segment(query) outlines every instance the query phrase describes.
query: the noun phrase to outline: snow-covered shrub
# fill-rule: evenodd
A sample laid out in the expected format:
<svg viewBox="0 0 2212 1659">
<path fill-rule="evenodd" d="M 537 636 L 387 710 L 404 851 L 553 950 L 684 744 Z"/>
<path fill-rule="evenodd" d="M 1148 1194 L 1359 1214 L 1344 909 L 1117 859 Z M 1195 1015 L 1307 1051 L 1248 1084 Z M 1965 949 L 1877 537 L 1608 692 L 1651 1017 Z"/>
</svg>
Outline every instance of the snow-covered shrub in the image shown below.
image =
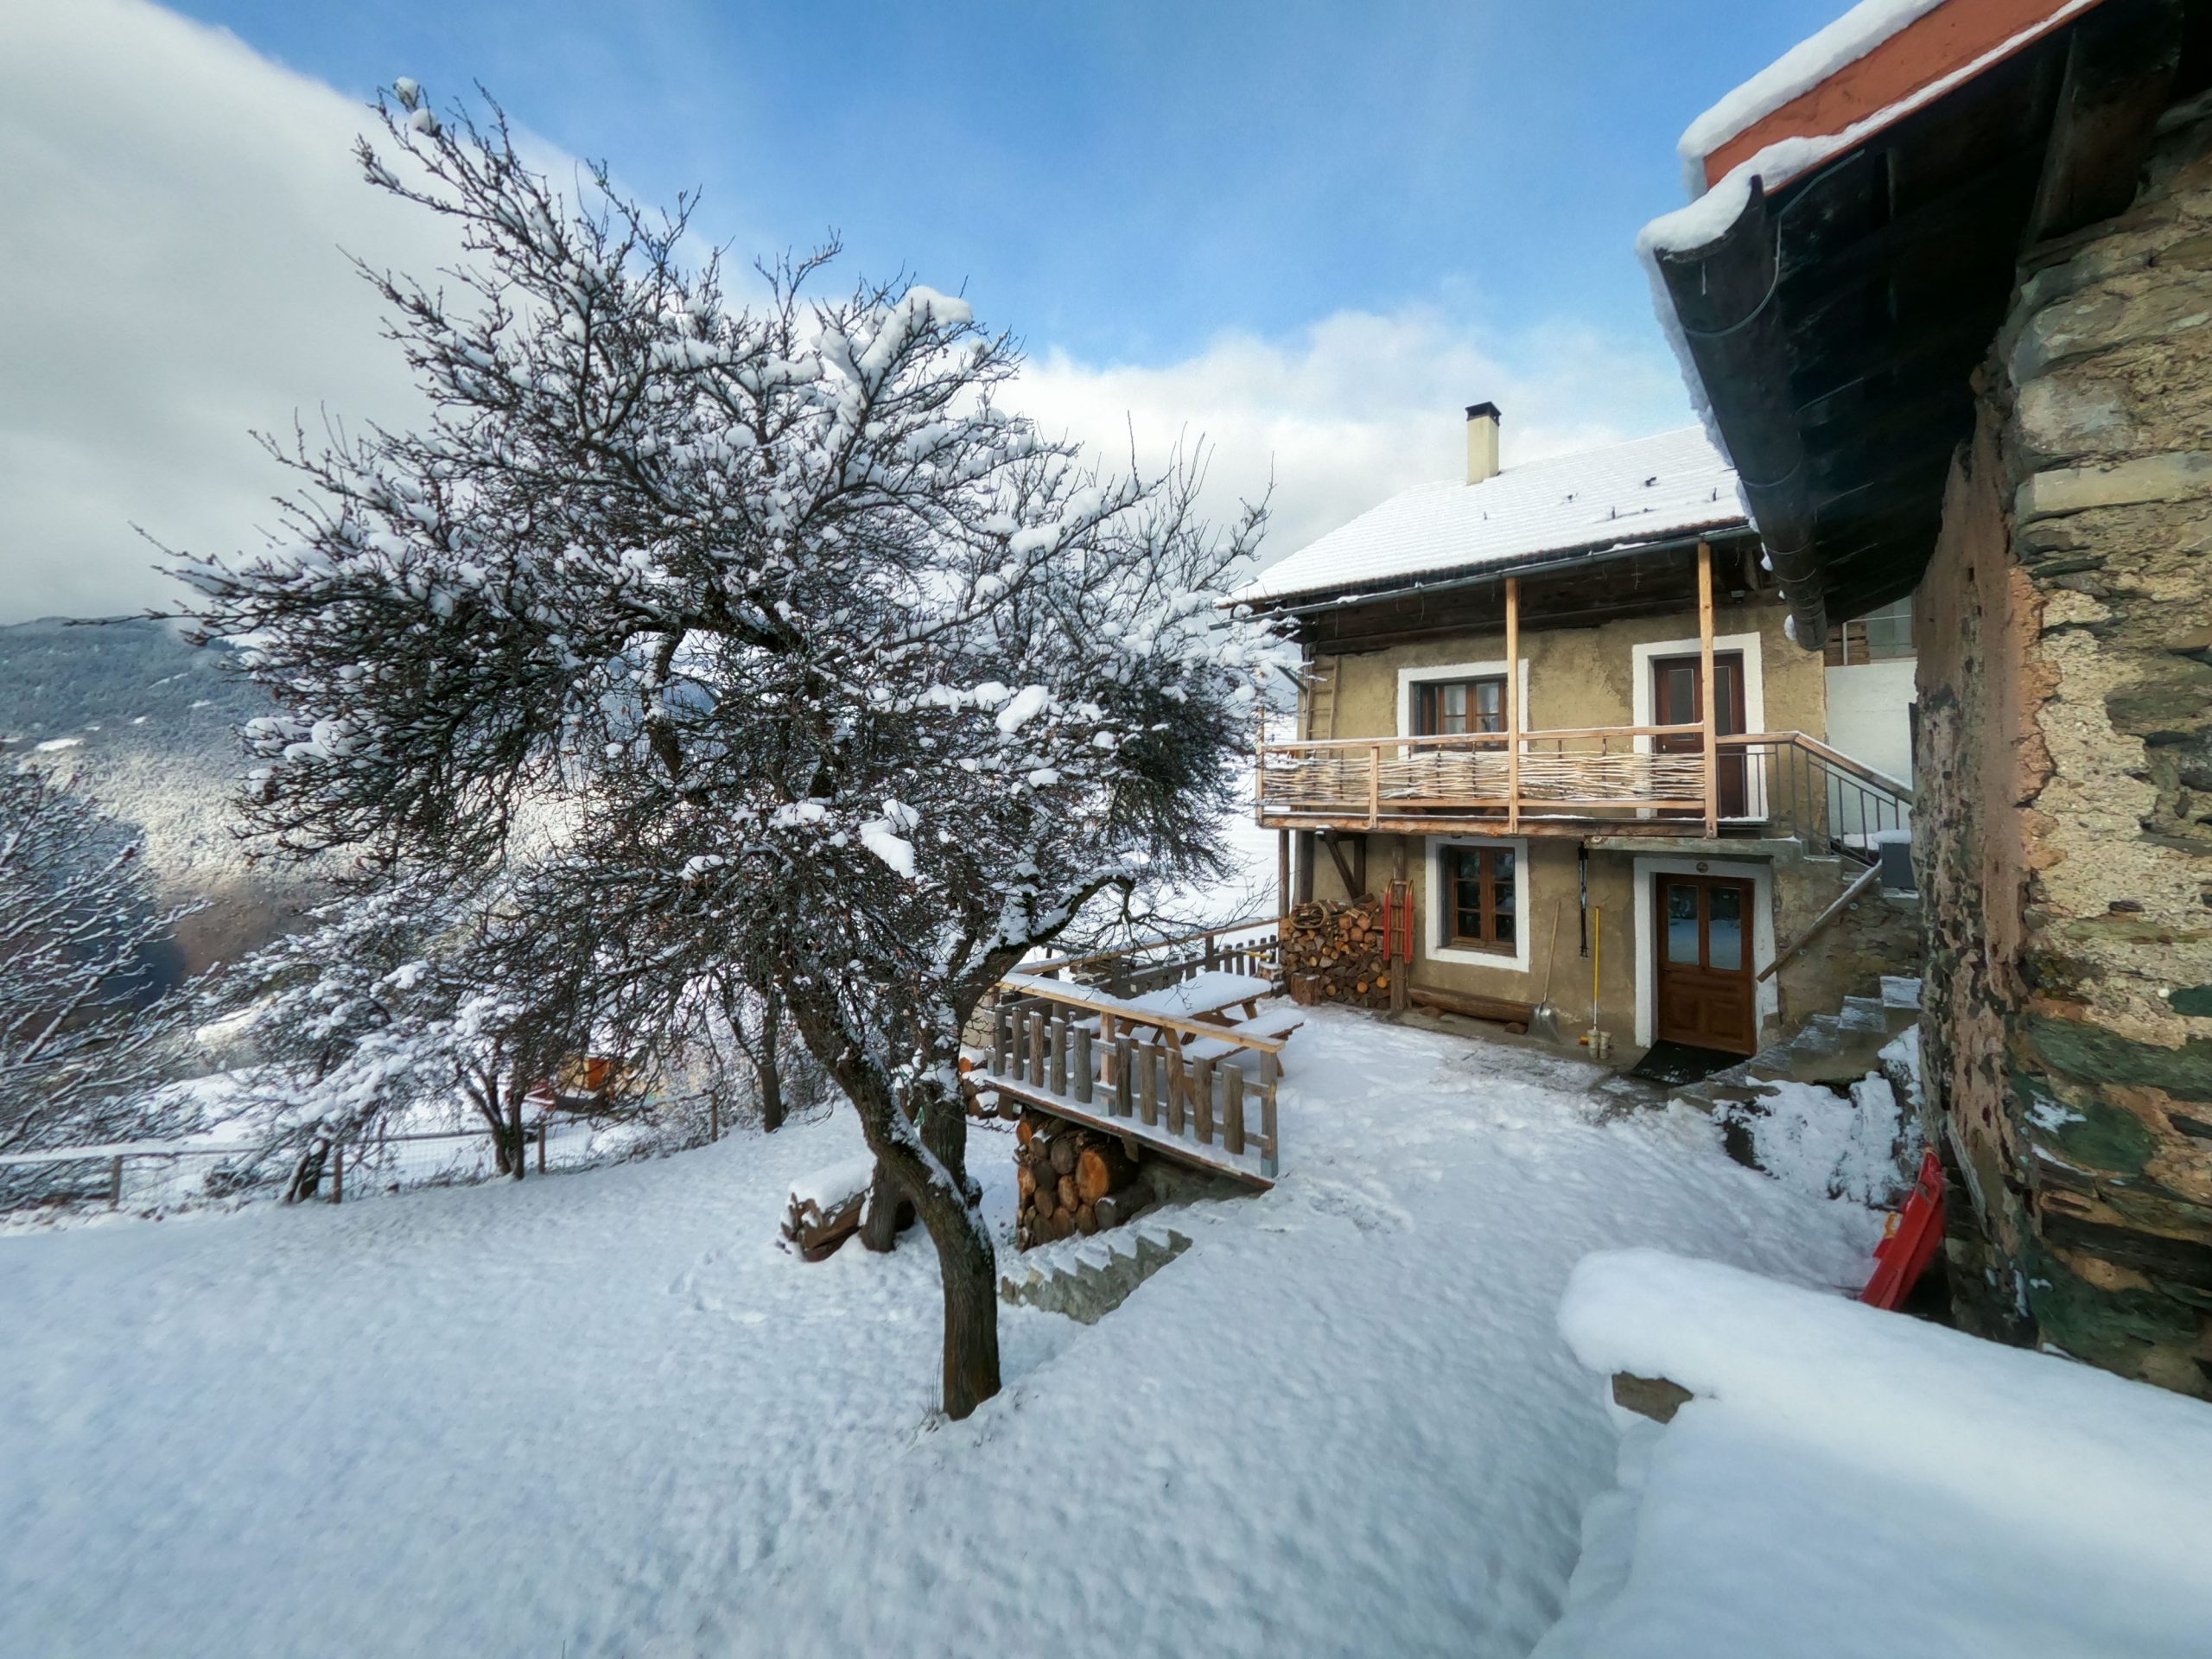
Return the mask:
<svg viewBox="0 0 2212 1659">
<path fill-rule="evenodd" d="M 139 861 L 139 845 L 70 784 L 20 767 L 0 772 L 0 1152 L 17 1153 L 126 1138 L 157 1131 L 145 1098 L 148 1087 L 174 1063 L 175 1001 L 156 1007 L 150 983 L 153 956 L 184 912 L 158 908 Z"/>
</svg>

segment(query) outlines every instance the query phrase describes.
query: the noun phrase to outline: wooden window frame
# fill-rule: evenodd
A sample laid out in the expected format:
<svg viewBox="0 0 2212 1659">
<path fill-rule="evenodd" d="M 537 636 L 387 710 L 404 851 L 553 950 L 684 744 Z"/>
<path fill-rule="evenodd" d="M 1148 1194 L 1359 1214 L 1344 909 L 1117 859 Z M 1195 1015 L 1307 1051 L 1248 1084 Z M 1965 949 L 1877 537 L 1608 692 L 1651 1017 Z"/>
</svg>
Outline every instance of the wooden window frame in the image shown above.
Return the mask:
<svg viewBox="0 0 2212 1659">
<path fill-rule="evenodd" d="M 1468 734 L 1503 734 L 1505 731 L 1505 677 L 1503 673 L 1452 679 L 1421 680 L 1413 683 L 1412 736 L 1427 737 L 1460 735 L 1437 730 L 1443 694 L 1456 686 L 1466 689 L 1471 713 L 1478 708 L 1478 687 L 1494 686 L 1497 692 L 1497 725 L 1491 728 L 1471 728 Z"/>
<path fill-rule="evenodd" d="M 1519 868 L 1516 861 L 1500 876 L 1499 860 L 1518 861 L 1518 850 L 1510 846 L 1453 844 L 1444 848 L 1443 873 L 1447 888 L 1444 897 L 1445 948 L 1478 951 L 1510 957 L 1517 952 L 1522 920 L 1517 902 L 1503 908 L 1497 904 L 1500 888 L 1514 890 Z M 1478 871 L 1474 879 L 1478 893 L 1478 937 L 1461 932 L 1459 890 L 1465 880 L 1459 868 L 1462 859 L 1473 859 Z M 1497 920 L 1502 910 L 1515 919 L 1515 937 L 1500 938 Z"/>
</svg>

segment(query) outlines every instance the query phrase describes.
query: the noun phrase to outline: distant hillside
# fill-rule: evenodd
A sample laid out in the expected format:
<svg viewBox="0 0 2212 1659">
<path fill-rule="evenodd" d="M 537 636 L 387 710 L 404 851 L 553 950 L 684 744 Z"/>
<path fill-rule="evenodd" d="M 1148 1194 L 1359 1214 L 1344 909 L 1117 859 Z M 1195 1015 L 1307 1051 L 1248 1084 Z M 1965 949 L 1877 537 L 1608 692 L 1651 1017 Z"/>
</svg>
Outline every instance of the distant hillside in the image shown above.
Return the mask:
<svg viewBox="0 0 2212 1659">
<path fill-rule="evenodd" d="M 211 907 L 183 925 L 179 943 L 189 969 L 260 942 L 284 926 L 313 896 L 313 886 L 296 870 L 248 867 L 232 804 L 245 767 L 235 728 L 266 707 L 259 692 L 225 673 L 219 648 L 192 648 L 164 625 L 132 618 L 91 626 L 50 619 L 0 628 L 0 756 L 80 780 L 103 809 L 143 835 L 148 865 L 166 899 L 207 898 Z"/>
</svg>

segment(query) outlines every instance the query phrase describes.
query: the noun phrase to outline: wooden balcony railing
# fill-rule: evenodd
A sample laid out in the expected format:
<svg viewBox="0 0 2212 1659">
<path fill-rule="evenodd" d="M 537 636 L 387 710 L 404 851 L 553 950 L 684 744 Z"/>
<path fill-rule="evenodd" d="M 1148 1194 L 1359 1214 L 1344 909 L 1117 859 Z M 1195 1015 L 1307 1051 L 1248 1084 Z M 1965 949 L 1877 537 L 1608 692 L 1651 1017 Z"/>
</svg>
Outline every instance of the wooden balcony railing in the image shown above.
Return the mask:
<svg viewBox="0 0 2212 1659">
<path fill-rule="evenodd" d="M 1403 820 L 1437 817 L 1490 817 L 1516 823 L 1522 817 L 1579 818 L 1656 811 L 1706 815 L 1707 769 L 1702 752 L 1669 747 L 1659 740 L 1697 741 L 1697 726 L 1647 726 L 1524 732 L 1515 756 L 1503 734 L 1265 744 L 1260 747 L 1255 794 L 1262 823 L 1297 828 L 1296 819 L 1320 819 L 1338 827 L 1392 828 Z"/>
<path fill-rule="evenodd" d="M 1716 831 L 1725 824 L 1753 825 L 1868 861 L 1879 841 L 1909 832 L 1911 790 L 1802 733 L 1716 734 L 1708 751 L 1701 727 L 1677 725 L 1529 731 L 1519 734 L 1517 766 L 1509 764 L 1510 742 L 1504 734 L 1267 744 L 1260 747 L 1255 793 L 1259 823 L 1277 829 L 1326 828 L 1418 833 L 1460 826 L 1515 830 L 1602 827 L 1670 835 Z"/>
</svg>

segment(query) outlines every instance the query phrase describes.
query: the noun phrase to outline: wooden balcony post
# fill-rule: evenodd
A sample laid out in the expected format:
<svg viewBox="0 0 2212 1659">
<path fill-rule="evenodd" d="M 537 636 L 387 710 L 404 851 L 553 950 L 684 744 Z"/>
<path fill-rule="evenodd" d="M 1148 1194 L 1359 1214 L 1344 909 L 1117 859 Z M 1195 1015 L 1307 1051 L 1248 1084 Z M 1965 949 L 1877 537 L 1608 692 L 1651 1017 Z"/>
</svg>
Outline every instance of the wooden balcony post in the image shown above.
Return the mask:
<svg viewBox="0 0 2212 1659">
<path fill-rule="evenodd" d="M 1707 836 L 1717 836 L 1719 825 L 1719 779 L 1714 637 L 1714 608 L 1711 546 L 1701 540 L 1697 548 L 1697 569 L 1700 632 L 1701 743 L 1703 757 L 1703 789 Z"/>
<path fill-rule="evenodd" d="M 1368 827 L 1371 830 L 1379 821 L 1380 776 L 1382 747 L 1379 743 L 1370 745 L 1370 761 Z"/>
<path fill-rule="evenodd" d="M 1519 639 L 1518 577 L 1508 577 L 1504 586 L 1506 670 L 1503 696 L 1507 741 L 1506 765 L 1509 832 L 1517 830 L 1521 803 L 1520 774 L 1522 711 L 1520 708 L 1518 665 Z"/>
</svg>

